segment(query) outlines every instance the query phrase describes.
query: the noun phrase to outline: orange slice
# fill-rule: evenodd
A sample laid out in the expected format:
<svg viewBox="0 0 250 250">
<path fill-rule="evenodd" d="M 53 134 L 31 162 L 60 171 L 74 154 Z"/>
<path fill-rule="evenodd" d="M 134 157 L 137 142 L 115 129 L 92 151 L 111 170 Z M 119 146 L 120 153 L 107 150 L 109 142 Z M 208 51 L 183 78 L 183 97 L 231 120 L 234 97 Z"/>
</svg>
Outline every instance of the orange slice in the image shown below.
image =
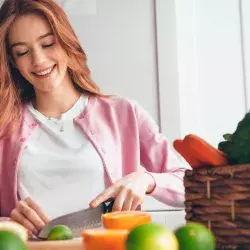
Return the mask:
<svg viewBox="0 0 250 250">
<path fill-rule="evenodd" d="M 94 229 L 87 229 L 82 232 L 82 234 L 84 250 L 125 250 L 125 244 L 129 231 L 127 230 L 122 230 Z"/>
<path fill-rule="evenodd" d="M 116 211 L 118 212 L 113 212 L 107 213 L 102 215 L 102 221 L 104 228 L 109 229 L 124 229 L 129 230 L 137 226 L 142 224 L 149 223 L 152 221 L 151 215 L 148 213 L 141 211 Z"/>
</svg>

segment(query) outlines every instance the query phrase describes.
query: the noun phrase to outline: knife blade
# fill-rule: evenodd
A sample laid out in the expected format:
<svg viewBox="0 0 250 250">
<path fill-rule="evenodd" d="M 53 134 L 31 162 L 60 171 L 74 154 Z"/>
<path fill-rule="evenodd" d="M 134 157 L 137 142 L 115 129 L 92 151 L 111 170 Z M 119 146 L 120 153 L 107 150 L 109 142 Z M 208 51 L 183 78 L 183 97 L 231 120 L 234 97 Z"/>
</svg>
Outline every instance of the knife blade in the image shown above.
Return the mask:
<svg viewBox="0 0 250 250">
<path fill-rule="evenodd" d="M 42 239 L 47 239 L 49 233 L 54 226 L 59 225 L 63 225 L 68 226 L 71 230 L 74 238 L 76 237 L 80 237 L 83 230 L 85 229 L 89 229 L 99 227 L 103 226 L 102 225 L 101 216 L 105 213 L 111 212 L 114 203 L 114 199 L 107 199 L 109 200 L 105 201 L 95 208 L 89 208 L 85 209 L 75 212 L 58 217 L 52 220 L 43 227 L 40 231 L 37 236 L 37 238 Z"/>
</svg>

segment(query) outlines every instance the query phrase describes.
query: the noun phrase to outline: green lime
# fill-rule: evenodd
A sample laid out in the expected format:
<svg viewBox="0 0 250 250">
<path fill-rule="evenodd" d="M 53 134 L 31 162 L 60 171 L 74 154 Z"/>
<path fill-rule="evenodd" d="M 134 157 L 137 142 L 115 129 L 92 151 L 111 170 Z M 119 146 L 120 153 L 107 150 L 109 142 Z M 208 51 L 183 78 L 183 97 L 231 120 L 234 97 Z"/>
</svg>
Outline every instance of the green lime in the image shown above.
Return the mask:
<svg viewBox="0 0 250 250">
<path fill-rule="evenodd" d="M 153 250 L 151 249 L 160 250 L 178 250 L 178 242 L 176 237 L 174 233 L 169 230 L 162 225 L 154 223 L 148 223 L 137 226 L 131 230 L 127 237 L 125 245 L 126 245 L 126 250 Z"/>
<path fill-rule="evenodd" d="M 201 224 L 197 223 L 187 223 L 187 224 L 180 227 L 175 230 L 175 234 L 178 240 L 179 244 L 179 250 L 215 250 L 216 246 L 216 242 L 215 238 L 213 234 L 208 228 Z"/>
<path fill-rule="evenodd" d="M 65 240 L 72 239 L 73 237 L 72 232 L 70 228 L 64 225 L 58 225 L 54 227 L 53 227 L 50 232 L 48 236 L 48 240 Z"/>
<path fill-rule="evenodd" d="M 8 231 L 0 231 L 0 250 L 27 250 L 27 247 L 24 241 L 15 233 Z"/>
</svg>

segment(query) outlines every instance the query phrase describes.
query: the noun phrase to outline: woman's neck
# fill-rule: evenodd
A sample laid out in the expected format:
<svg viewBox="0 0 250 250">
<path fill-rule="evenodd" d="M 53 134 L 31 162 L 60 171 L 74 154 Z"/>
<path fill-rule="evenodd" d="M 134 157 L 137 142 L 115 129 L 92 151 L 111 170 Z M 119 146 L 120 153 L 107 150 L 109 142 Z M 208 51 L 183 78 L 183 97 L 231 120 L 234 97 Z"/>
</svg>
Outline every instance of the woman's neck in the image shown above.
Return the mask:
<svg viewBox="0 0 250 250">
<path fill-rule="evenodd" d="M 69 83 L 65 84 L 60 84 L 55 90 L 51 91 L 44 92 L 40 91 L 36 91 L 36 98 L 33 104 L 36 110 L 37 110 L 45 116 L 47 117 L 60 118 L 62 114 L 71 109 L 80 97 L 81 93 L 78 91 L 76 89 L 73 85 L 73 83 Z"/>
</svg>

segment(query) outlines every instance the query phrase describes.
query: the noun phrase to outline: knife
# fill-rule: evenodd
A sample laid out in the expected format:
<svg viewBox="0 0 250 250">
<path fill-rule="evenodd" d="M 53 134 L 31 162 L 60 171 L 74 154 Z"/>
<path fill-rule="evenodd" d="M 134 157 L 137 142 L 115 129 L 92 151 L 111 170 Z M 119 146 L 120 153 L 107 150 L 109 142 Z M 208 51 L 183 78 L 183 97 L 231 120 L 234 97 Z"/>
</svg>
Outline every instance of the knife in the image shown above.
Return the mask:
<svg viewBox="0 0 250 250">
<path fill-rule="evenodd" d="M 95 208 L 91 208 L 85 209 L 75 212 L 58 217 L 52 220 L 43 227 L 40 231 L 37 236 L 37 238 L 46 240 L 50 231 L 54 226 L 59 225 L 63 225 L 68 226 L 71 230 L 74 238 L 76 237 L 80 237 L 82 232 L 84 229 L 88 229 L 100 227 L 102 226 L 101 216 L 105 213 L 111 212 L 114 203 L 114 199 L 107 199 L 109 200 L 105 201 Z"/>
</svg>

